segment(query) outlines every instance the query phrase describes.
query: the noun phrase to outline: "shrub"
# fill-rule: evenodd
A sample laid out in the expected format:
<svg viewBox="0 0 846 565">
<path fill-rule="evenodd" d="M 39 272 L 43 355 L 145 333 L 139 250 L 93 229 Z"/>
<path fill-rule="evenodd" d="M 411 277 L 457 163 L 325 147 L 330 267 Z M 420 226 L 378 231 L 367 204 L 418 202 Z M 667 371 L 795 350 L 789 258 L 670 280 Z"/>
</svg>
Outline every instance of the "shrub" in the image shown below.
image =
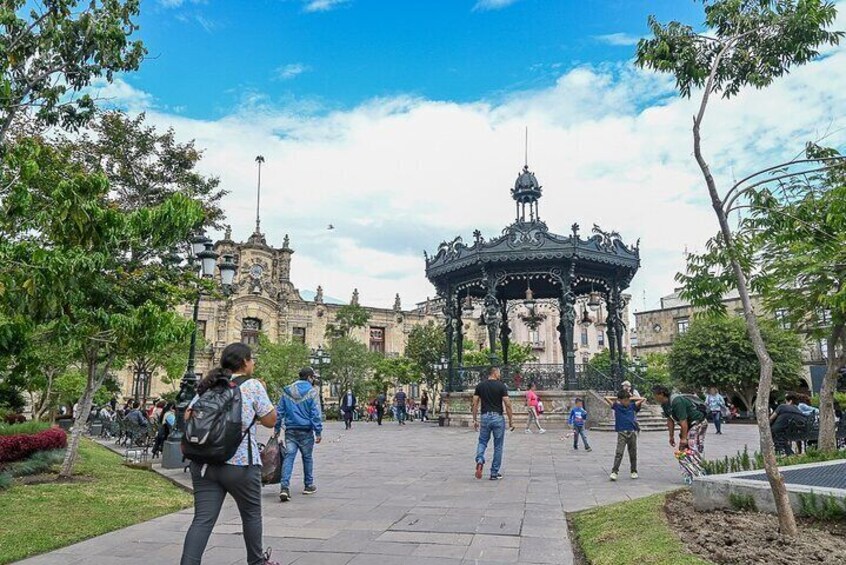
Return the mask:
<svg viewBox="0 0 846 565">
<path fill-rule="evenodd" d="M 12 482 L 12 475 L 7 472 L 0 472 L 0 491 L 7 489 L 11 486 Z"/>
<path fill-rule="evenodd" d="M 729 501 L 731 506 L 734 510 L 741 511 L 757 512 L 757 506 L 754 497 L 749 494 L 729 493 Z"/>
<path fill-rule="evenodd" d="M 51 428 L 34 434 L 23 434 L 0 436 L 0 463 L 7 463 L 21 460 L 36 452 L 41 451 L 66 448 L 67 444 L 67 434 L 59 428 Z"/>
<path fill-rule="evenodd" d="M 809 493 L 800 493 L 799 495 L 802 513 L 822 521 L 836 521 L 846 519 L 846 498 L 842 503 L 832 495 L 822 496 L 812 491 Z"/>
<path fill-rule="evenodd" d="M 0 437 L 5 436 L 29 434 L 33 434 L 41 432 L 50 428 L 50 424 L 46 422 L 29 421 L 29 422 L 10 424 L 4 424 L 0 423 Z"/>
<path fill-rule="evenodd" d="M 758 470 L 763 468 L 763 457 L 758 453 L 749 454 L 748 450 L 745 446 L 743 451 L 734 456 L 716 460 L 703 460 L 702 465 L 708 475 L 713 475 L 746 471 Z M 805 453 L 791 456 L 776 456 L 779 466 L 795 465 L 846 459 L 846 451 L 825 452 L 814 449 L 808 449 Z"/>
</svg>

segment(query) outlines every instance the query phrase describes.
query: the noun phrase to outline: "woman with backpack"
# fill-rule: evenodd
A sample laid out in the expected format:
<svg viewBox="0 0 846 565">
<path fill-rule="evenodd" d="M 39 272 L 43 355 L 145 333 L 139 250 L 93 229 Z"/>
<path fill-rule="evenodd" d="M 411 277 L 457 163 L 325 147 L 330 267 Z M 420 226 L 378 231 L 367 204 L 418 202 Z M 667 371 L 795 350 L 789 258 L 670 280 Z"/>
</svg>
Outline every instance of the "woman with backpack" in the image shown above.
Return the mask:
<svg viewBox="0 0 846 565">
<path fill-rule="evenodd" d="M 197 394 L 186 411 L 183 452 L 191 461 L 190 467 L 193 486 L 195 512 L 193 521 L 185 537 L 181 565 L 199 565 L 226 496 L 231 495 L 236 502 L 241 516 L 248 565 L 279 565 L 269 560 L 270 550 L 262 555 L 261 466 L 260 455 L 255 435 L 255 422 L 272 429 L 276 422 L 276 411 L 262 382 L 251 378 L 254 367 L 251 349 L 243 343 L 232 343 L 223 350 L 219 367 L 211 371 L 197 386 Z"/>
</svg>

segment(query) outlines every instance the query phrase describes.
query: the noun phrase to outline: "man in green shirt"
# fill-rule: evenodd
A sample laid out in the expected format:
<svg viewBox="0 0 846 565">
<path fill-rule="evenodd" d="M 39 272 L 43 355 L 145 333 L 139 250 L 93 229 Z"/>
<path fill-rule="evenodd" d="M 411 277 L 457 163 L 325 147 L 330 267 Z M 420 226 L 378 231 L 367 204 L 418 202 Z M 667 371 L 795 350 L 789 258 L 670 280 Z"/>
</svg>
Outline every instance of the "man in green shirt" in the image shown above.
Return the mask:
<svg viewBox="0 0 846 565">
<path fill-rule="evenodd" d="M 680 452 L 689 448 L 701 455 L 704 450 L 704 441 L 707 428 L 707 419 L 703 413 L 692 400 L 682 395 L 671 395 L 669 389 L 662 385 L 655 385 L 652 390 L 656 402 L 661 405 L 664 414 L 667 418 L 667 425 L 669 433 L 669 445 L 676 447 L 675 434 L 675 425 L 679 426 L 679 435 L 678 448 Z"/>
</svg>

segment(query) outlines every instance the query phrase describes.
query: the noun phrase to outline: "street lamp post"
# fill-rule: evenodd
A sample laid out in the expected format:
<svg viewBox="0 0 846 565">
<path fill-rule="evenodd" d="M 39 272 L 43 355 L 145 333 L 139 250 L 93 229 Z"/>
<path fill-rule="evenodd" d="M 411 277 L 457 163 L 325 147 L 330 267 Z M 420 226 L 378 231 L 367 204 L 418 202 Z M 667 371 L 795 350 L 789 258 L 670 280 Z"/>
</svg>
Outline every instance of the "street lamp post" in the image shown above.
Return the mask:
<svg viewBox="0 0 846 565">
<path fill-rule="evenodd" d="M 167 469 L 183 467 L 183 458 L 181 450 L 181 442 L 184 432 L 184 415 L 189 403 L 196 393 L 196 385 L 197 381 L 195 370 L 197 332 L 199 308 L 201 297 L 201 292 L 198 286 L 194 302 L 192 317 L 193 327 L 190 342 L 187 367 L 180 384 L 180 388 L 177 398 L 175 425 L 163 447 L 162 456 L 162 467 Z M 232 255 L 224 255 L 223 262 L 218 265 L 216 261 L 220 255 L 213 250 L 213 242 L 204 236 L 196 236 L 190 240 L 191 248 L 188 258 L 189 268 L 193 268 L 199 262 L 199 275 L 204 278 L 209 278 L 213 277 L 216 265 L 220 272 L 221 278 L 221 285 L 225 295 L 230 293 L 235 273 L 237 269 Z"/>
<path fill-rule="evenodd" d="M 330 354 L 324 350 L 320 345 L 316 350 L 312 348 L 310 361 L 313 366 L 317 366 L 320 402 L 321 414 L 325 414 L 324 409 L 323 386 L 322 369 L 324 365 L 328 365 L 331 361 Z"/>
</svg>

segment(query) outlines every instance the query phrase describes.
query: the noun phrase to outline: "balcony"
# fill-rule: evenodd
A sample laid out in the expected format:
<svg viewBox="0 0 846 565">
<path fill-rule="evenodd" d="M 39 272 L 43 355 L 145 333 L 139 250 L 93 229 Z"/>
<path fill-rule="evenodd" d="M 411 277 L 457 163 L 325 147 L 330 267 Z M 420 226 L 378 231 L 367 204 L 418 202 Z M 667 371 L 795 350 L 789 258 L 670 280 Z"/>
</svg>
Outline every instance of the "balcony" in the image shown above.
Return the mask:
<svg viewBox="0 0 846 565">
<path fill-rule="evenodd" d="M 545 350 L 545 341 L 541 340 L 536 340 L 538 341 L 530 341 L 526 343 L 531 347 L 532 350 L 537 351 L 541 351 Z"/>
</svg>

